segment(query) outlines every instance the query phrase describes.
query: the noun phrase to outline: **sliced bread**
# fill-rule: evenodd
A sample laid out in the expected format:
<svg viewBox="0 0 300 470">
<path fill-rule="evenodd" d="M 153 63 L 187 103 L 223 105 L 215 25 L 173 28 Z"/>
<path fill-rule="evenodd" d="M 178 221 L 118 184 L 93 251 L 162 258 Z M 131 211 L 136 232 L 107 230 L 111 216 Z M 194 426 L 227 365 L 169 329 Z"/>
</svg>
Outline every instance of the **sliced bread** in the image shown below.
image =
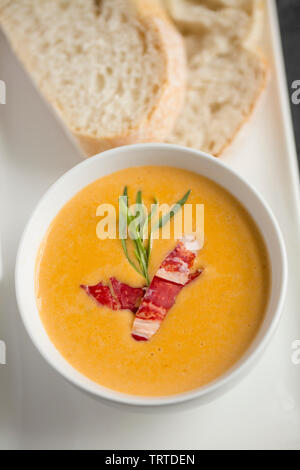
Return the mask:
<svg viewBox="0 0 300 470">
<path fill-rule="evenodd" d="M 168 2 L 170 13 L 175 13 L 169 5 L 180 5 L 184 13 L 177 22 L 176 15 L 172 17 L 184 35 L 187 54 L 188 70 L 187 96 L 185 106 L 176 124 L 175 129 L 167 141 L 173 143 L 193 147 L 214 155 L 219 156 L 232 141 L 241 127 L 249 118 L 262 91 L 266 85 L 267 73 L 267 66 L 262 54 L 258 52 L 257 47 L 258 34 L 251 33 L 251 41 L 249 31 L 245 34 L 239 34 L 235 35 L 234 30 L 239 31 L 238 25 L 233 22 L 224 23 L 224 28 L 220 27 L 220 17 L 214 13 L 221 12 L 227 6 L 243 13 L 255 10 L 258 6 L 257 0 L 163 0 Z M 196 24 L 197 17 L 196 12 L 201 5 L 205 15 L 210 12 L 207 16 L 210 20 L 209 27 L 197 29 L 190 24 Z M 185 25 L 181 22 L 184 15 Z"/>
<path fill-rule="evenodd" d="M 229 47 L 224 43 L 224 51 L 221 46 L 222 38 L 213 38 L 205 37 L 205 41 L 193 36 L 188 36 L 186 41 L 189 52 L 188 60 L 189 68 L 187 95 L 185 107 L 178 120 L 172 135 L 168 140 L 169 142 L 196 148 L 218 157 L 231 142 L 241 127 L 251 114 L 260 93 L 266 85 L 266 65 L 259 55 L 238 45 Z M 195 49 L 198 53 L 192 54 Z"/>
<path fill-rule="evenodd" d="M 170 14 L 183 33 L 205 33 L 207 32 L 220 35 L 238 43 L 246 45 L 247 47 L 256 46 L 257 42 L 260 37 L 263 25 L 263 0 L 163 0 Z"/>
<path fill-rule="evenodd" d="M 89 156 L 113 147 L 132 143 L 164 140 L 170 133 L 184 101 L 186 67 L 183 40 L 155 0 L 0 0 L 0 23 L 14 50 L 48 101 L 52 103 L 59 115 L 77 140 L 85 155 Z"/>
</svg>

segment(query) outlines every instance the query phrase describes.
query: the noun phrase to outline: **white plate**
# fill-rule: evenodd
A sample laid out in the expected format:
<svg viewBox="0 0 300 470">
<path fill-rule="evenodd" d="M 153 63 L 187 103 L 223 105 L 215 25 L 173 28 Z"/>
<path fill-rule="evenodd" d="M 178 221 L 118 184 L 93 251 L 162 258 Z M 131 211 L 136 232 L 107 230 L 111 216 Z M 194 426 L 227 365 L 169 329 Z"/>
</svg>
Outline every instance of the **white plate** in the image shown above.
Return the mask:
<svg viewBox="0 0 300 470">
<path fill-rule="evenodd" d="M 251 182 L 269 202 L 280 223 L 288 250 L 290 279 L 283 319 L 277 334 L 260 363 L 238 387 L 216 402 L 187 412 L 151 415 L 134 413 L 105 406 L 91 399 L 69 385 L 46 364 L 32 345 L 23 328 L 17 310 L 14 292 L 14 267 L 17 245 L 26 221 L 39 198 L 59 176 L 80 160 L 79 154 L 65 136 L 60 126 L 40 98 L 24 72 L 11 53 L 3 37 L 0 40 L 0 61 L 1 79 L 7 83 L 7 105 L 1 105 L 0 126 L 0 167 L 1 171 L 0 202 L 1 229 L 4 263 L 4 276 L 0 286 L 0 339 L 7 343 L 7 366 L 0 366 L 0 448 L 137 449 L 250 449 L 267 448 L 300 449 L 300 367 L 292 364 L 292 342 L 300 340 L 299 291 L 300 253 L 299 180 L 277 21 L 273 0 L 269 0 L 269 19 L 266 29 L 265 47 L 272 67 L 272 78 L 267 92 L 251 121 L 223 160 Z"/>
</svg>

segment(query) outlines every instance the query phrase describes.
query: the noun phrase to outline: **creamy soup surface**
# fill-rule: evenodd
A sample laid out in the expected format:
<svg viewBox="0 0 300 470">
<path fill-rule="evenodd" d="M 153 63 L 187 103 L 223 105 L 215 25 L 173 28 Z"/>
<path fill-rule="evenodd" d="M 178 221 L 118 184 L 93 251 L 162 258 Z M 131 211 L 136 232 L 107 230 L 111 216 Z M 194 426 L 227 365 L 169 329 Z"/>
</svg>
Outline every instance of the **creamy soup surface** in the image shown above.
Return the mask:
<svg viewBox="0 0 300 470">
<path fill-rule="evenodd" d="M 100 179 L 79 192 L 58 214 L 51 225 L 41 247 L 36 271 L 36 295 L 42 321 L 51 340 L 67 361 L 80 372 L 99 384 L 118 391 L 141 396 L 161 396 L 185 392 L 213 381 L 229 369 L 245 352 L 253 340 L 262 322 L 267 305 L 270 281 L 268 258 L 262 238 L 253 221 L 237 201 L 222 188 L 206 178 L 184 170 L 166 167 L 142 167 L 126 169 Z M 98 240 L 95 229 L 99 221 L 95 211 L 100 204 L 109 203 L 118 208 L 118 199 L 126 184 L 132 204 L 138 190 L 142 190 L 145 204 L 150 207 L 154 195 L 162 203 L 174 204 L 189 189 L 193 190 L 187 203 L 205 205 L 205 245 L 196 258 L 195 268 L 203 266 L 204 272 L 198 279 L 182 290 L 157 333 L 149 342 L 137 342 L 130 335 L 135 314 L 129 311 L 114 311 L 99 305 L 80 288 L 81 284 L 94 285 L 101 281 L 108 283 L 111 276 L 135 287 L 145 286 L 144 279 L 136 273 L 125 258 L 120 240 Z M 155 240 L 148 273 L 153 276 L 168 252 L 174 248 L 176 241 L 174 237 L 170 240 Z"/>
</svg>

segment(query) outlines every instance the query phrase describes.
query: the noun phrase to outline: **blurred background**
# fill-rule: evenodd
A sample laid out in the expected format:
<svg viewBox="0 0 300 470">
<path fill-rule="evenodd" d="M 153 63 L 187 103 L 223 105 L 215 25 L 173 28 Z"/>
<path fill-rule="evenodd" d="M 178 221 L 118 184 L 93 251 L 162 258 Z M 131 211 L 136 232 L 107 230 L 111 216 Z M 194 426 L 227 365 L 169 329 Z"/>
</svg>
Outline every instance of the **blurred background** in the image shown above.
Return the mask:
<svg viewBox="0 0 300 470">
<path fill-rule="evenodd" d="M 300 80 L 300 0 L 277 0 L 283 44 L 285 58 L 287 71 L 287 75 L 289 90 L 292 91 L 292 83 L 296 80 Z M 300 104 L 296 105 L 292 104 L 292 110 L 297 143 L 298 160 L 300 164 Z"/>
</svg>

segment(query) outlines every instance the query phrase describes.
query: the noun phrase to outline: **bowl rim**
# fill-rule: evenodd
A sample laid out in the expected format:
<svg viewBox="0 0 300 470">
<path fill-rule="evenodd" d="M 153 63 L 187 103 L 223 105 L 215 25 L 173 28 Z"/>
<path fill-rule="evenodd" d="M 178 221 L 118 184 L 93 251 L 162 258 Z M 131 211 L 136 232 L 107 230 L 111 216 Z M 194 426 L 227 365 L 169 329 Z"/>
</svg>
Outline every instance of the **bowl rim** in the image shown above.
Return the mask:
<svg viewBox="0 0 300 470">
<path fill-rule="evenodd" d="M 238 382 L 250 371 L 269 343 L 279 324 L 282 314 L 283 303 L 286 296 L 288 271 L 286 250 L 282 234 L 278 223 L 269 205 L 254 187 L 223 161 L 201 151 L 177 145 L 161 143 L 146 143 L 123 146 L 111 149 L 82 161 L 66 172 L 48 188 L 35 207 L 28 220 L 20 240 L 16 259 L 15 274 L 15 289 L 19 313 L 25 328 L 33 344 L 48 364 L 70 383 L 88 394 L 106 401 L 135 407 L 154 408 L 164 407 L 170 405 L 177 405 L 193 401 L 210 395 L 221 394 Z M 102 386 L 100 391 L 91 390 L 91 386 L 80 382 L 79 378 L 71 377 L 53 357 L 42 350 L 24 311 L 22 295 L 22 258 L 30 231 L 31 226 L 44 202 L 62 183 L 83 168 L 93 165 L 94 161 L 103 159 L 103 157 L 112 158 L 116 154 L 130 151 L 130 149 L 139 150 L 152 149 L 156 151 L 167 149 L 177 152 L 189 153 L 194 156 L 208 161 L 213 165 L 219 166 L 232 178 L 236 179 L 249 190 L 258 201 L 268 215 L 276 235 L 279 248 L 282 277 L 279 297 L 268 328 L 252 352 L 246 358 L 247 352 L 228 370 L 218 378 L 204 386 L 183 393 L 158 397 L 133 395 L 120 392 Z M 65 360 L 58 350 L 63 361 L 81 376 L 87 378 Z M 42 322 L 43 327 L 49 340 L 53 344 Z M 99 385 L 90 379 L 89 383 Z M 264 238 L 268 251 L 269 246 Z M 169 163 L 164 166 L 173 166 Z M 239 200 L 238 196 L 233 197 Z M 249 211 L 252 218 L 253 214 Z M 229 193 L 231 191 L 225 188 Z M 96 177 L 94 181 L 100 177 Z"/>
</svg>

